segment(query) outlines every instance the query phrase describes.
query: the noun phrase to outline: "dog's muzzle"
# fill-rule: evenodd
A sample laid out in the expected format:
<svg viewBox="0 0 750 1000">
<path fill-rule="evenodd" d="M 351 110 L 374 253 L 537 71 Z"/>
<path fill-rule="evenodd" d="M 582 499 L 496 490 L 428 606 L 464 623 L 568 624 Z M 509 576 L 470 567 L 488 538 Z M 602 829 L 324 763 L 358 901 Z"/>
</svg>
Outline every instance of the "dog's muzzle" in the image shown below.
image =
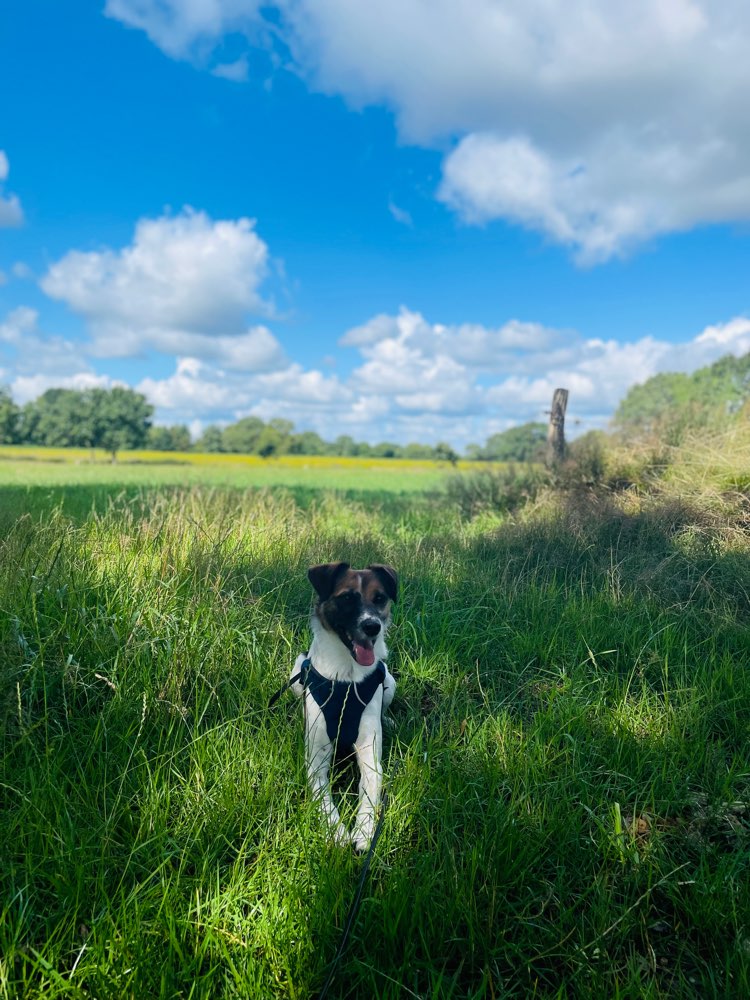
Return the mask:
<svg viewBox="0 0 750 1000">
<path fill-rule="evenodd" d="M 363 621 L 361 626 L 362 630 L 367 637 L 373 639 L 380 633 L 382 625 L 377 619 L 368 619 Z"/>
</svg>

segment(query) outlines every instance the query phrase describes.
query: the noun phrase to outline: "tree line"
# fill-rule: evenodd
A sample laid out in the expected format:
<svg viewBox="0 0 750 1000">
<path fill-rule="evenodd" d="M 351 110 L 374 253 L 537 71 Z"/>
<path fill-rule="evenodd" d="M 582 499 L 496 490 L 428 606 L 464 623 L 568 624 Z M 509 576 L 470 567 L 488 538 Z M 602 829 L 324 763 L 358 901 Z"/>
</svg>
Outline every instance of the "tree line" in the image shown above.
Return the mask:
<svg viewBox="0 0 750 1000">
<path fill-rule="evenodd" d="M 341 435 L 332 441 L 327 441 L 314 431 L 296 432 L 291 421 L 276 418 L 266 422 L 252 415 L 223 428 L 213 425 L 208 427 L 193 446 L 196 451 L 257 454 L 266 457 L 289 454 L 416 459 L 427 459 L 454 463 L 461 457 L 447 442 L 439 442 L 435 446 L 413 441 L 404 445 L 387 441 L 374 444 L 356 440 L 349 435 Z M 543 457 L 546 438 L 546 425 L 539 423 L 528 423 L 491 436 L 484 446 L 469 444 L 463 457 L 480 461 L 540 461 Z"/>
<path fill-rule="evenodd" d="M 750 353 L 737 357 L 729 355 L 691 373 L 661 373 L 631 388 L 618 407 L 613 418 L 614 429 L 625 437 L 653 437 L 671 445 L 678 445 L 691 431 L 718 429 L 747 414 L 750 397 Z"/>
<path fill-rule="evenodd" d="M 0 443 L 37 445 L 53 447 L 82 447 L 103 449 L 115 457 L 118 450 L 142 448 L 146 444 L 151 426 L 153 408 L 141 394 L 125 387 L 78 389 L 53 388 L 21 408 L 16 405 L 7 389 L 0 387 Z"/>
<path fill-rule="evenodd" d="M 9 391 L 0 386 L 0 443 L 57 447 L 99 448 L 108 451 L 114 458 L 118 451 L 145 448 L 162 451 L 254 454 L 268 458 L 287 454 L 416 459 L 428 459 L 455 463 L 460 456 L 447 442 L 431 445 L 414 442 L 403 445 L 388 440 L 373 445 L 344 434 L 329 442 L 313 431 L 296 431 L 292 421 L 277 418 L 265 421 L 255 416 L 245 417 L 227 426 L 209 425 L 197 441 L 192 442 L 188 428 L 183 425 L 164 426 L 152 424 L 153 408 L 142 395 L 126 387 L 79 389 L 52 388 L 22 407 L 15 404 Z M 465 457 L 476 461 L 539 461 L 543 455 L 546 429 L 543 423 L 528 423 L 491 436 L 483 446 L 472 444 L 467 447 Z"/>
</svg>

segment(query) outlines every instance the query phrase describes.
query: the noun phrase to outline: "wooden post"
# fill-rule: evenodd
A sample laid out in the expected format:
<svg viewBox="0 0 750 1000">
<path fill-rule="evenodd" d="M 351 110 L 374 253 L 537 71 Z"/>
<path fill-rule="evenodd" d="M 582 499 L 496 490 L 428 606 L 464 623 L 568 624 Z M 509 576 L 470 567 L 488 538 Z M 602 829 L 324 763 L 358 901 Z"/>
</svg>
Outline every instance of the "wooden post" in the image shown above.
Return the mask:
<svg viewBox="0 0 750 1000">
<path fill-rule="evenodd" d="M 568 389 L 558 388 L 554 390 L 551 409 L 549 413 L 549 420 L 547 438 L 547 465 L 552 468 L 564 460 L 565 452 L 564 422 L 568 399 Z"/>
</svg>

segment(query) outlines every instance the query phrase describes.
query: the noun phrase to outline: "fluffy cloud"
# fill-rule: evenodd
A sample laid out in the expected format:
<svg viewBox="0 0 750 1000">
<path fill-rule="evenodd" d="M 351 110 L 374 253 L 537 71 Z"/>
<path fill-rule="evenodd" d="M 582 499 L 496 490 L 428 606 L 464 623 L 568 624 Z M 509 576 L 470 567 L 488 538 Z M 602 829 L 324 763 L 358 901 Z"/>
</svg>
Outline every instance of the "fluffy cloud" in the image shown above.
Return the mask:
<svg viewBox="0 0 750 1000">
<path fill-rule="evenodd" d="M 255 26 L 263 4 L 258 0 L 192 0 L 188 4 L 182 0 L 107 0 L 105 14 L 130 26 L 144 31 L 155 44 L 171 57 L 181 59 L 205 60 L 224 34 L 234 31 L 256 33 Z"/>
<path fill-rule="evenodd" d="M 328 439 L 342 432 L 373 441 L 385 439 L 435 441 L 444 439 L 461 446 L 519 422 L 543 419 L 555 387 L 566 386 L 571 392 L 570 415 L 581 422 L 573 432 L 604 425 L 630 386 L 664 370 L 690 371 L 730 352 L 738 355 L 750 350 L 750 319 L 739 318 L 708 328 L 685 343 L 674 344 L 648 336 L 626 344 L 513 320 L 494 330 L 473 324 L 448 325 L 431 323 L 418 313 L 404 309 L 396 316 L 380 315 L 344 334 L 339 343 L 357 350 L 359 361 L 346 379 L 291 364 L 274 372 L 243 376 L 188 358 L 180 360 L 173 375 L 161 380 L 145 379 L 138 386 L 158 408 L 160 420 L 230 421 L 249 414 L 290 419 L 300 428 L 312 428 Z"/>
<path fill-rule="evenodd" d="M 108 0 L 107 14 L 143 31 L 170 56 L 205 62 L 227 33 L 246 34 L 249 44 L 276 45 L 281 36 L 295 68 L 322 92 L 343 94 L 355 107 L 377 102 L 393 108 L 404 140 L 443 148 L 446 140 L 457 142 L 446 157 L 439 197 L 471 224 L 502 218 L 541 232 L 549 239 L 571 247 L 579 259 L 590 263 L 607 259 L 657 235 L 711 223 L 750 219 L 750 133 L 745 126 L 750 93 L 750 8 L 740 0 L 637 0 L 620 6 L 604 0 L 581 0 L 572 15 L 568 4 L 543 0 L 439 0 L 427 6 L 422 0 L 279 0 L 275 18 L 256 0 Z"/>
<path fill-rule="evenodd" d="M 211 422 L 225 423 L 252 414 L 263 418 L 286 417 L 301 429 L 312 428 L 328 439 L 344 432 L 368 440 L 427 441 L 448 440 L 459 447 L 520 422 L 543 419 L 555 387 L 564 386 L 570 390 L 570 417 L 581 422 L 573 431 L 604 425 L 629 388 L 661 371 L 691 371 L 729 353 L 740 355 L 750 351 L 750 319 L 742 317 L 708 327 L 684 343 L 671 343 L 647 336 L 626 344 L 514 320 L 494 329 L 475 324 L 433 324 L 420 314 L 403 308 L 397 315 L 380 315 L 344 334 L 339 343 L 356 351 L 357 361 L 346 378 L 284 360 L 271 370 L 259 365 L 255 350 L 263 351 L 263 340 L 250 348 L 250 357 L 233 367 L 225 364 L 227 344 L 208 357 L 178 356 L 174 372 L 165 378 L 144 377 L 134 386 L 155 405 L 159 422 L 185 422 L 196 427 Z M 53 386 L 80 388 L 118 384 L 110 375 L 93 371 L 80 344 L 40 332 L 36 311 L 22 306 L 10 313 L 0 325 L 0 361 L 3 381 L 9 381 L 16 400 L 26 402 Z M 241 338 L 230 338 L 232 349 L 243 342 Z"/>
<path fill-rule="evenodd" d="M 178 420 L 188 422 L 197 418 L 204 424 L 213 421 L 222 423 L 252 414 L 268 419 L 272 417 L 286 417 L 301 425 L 322 428 L 329 434 L 332 424 L 341 419 L 346 420 L 346 410 L 353 402 L 352 393 L 336 377 L 327 377 L 317 370 L 304 370 L 299 364 L 289 364 L 278 371 L 246 375 L 216 368 L 196 358 L 186 357 L 178 359 L 175 372 L 164 379 L 145 378 L 136 386 L 158 409 L 161 418 L 168 421 Z"/>
<path fill-rule="evenodd" d="M 117 252 L 109 249 L 93 252 L 71 251 L 50 268 L 39 284 L 48 296 L 63 301 L 86 320 L 92 336 L 90 352 L 98 357 L 138 357 L 152 352 L 199 357 L 237 370 L 268 370 L 284 363 L 281 347 L 266 326 L 247 327 L 248 314 L 268 314 L 270 306 L 260 297 L 259 287 L 267 273 L 268 247 L 255 231 L 252 220 L 213 221 L 204 213 L 187 209 L 178 215 L 139 221 L 132 244 Z"/>
<path fill-rule="evenodd" d="M 20 202 L 17 196 L 13 194 L 3 195 L 3 187 L 9 173 L 9 162 L 6 153 L 0 149 L 0 227 L 10 227 L 20 225 L 23 221 L 23 213 Z"/>
<path fill-rule="evenodd" d="M 0 359 L 7 367 L 2 368 L 2 381 L 9 383 L 14 399 L 21 405 L 37 397 L 51 387 L 62 387 L 80 389 L 98 386 L 107 387 L 115 383 L 108 375 L 96 375 L 82 353 L 80 345 L 59 336 L 46 334 L 39 329 L 37 310 L 23 306 L 12 310 L 0 325 Z"/>
<path fill-rule="evenodd" d="M 57 375 L 65 377 L 92 371 L 81 350 L 81 345 L 56 335 L 47 334 L 39 330 L 37 310 L 22 306 L 12 310 L 0 325 L 0 354 L 18 375 L 26 376 L 30 374 L 53 377 Z"/>
<path fill-rule="evenodd" d="M 662 137 L 632 137 L 608 134 L 591 144 L 583 157 L 548 154 L 525 138 L 504 139 L 489 133 L 475 133 L 464 138 L 446 159 L 439 196 L 468 222 L 483 223 L 499 217 L 545 233 L 551 240 L 573 247 L 579 263 L 592 264 L 624 252 L 644 240 L 666 232 L 684 230 L 701 223 L 726 222 L 750 217 L 750 193 L 740 177 L 750 166 L 750 148 L 741 156 L 716 136 L 701 144 L 664 142 Z"/>
<path fill-rule="evenodd" d="M 80 390 L 91 388 L 109 388 L 115 385 L 126 385 L 121 381 L 113 379 L 106 375 L 99 375 L 89 372 L 81 372 L 73 375 L 65 376 L 54 374 L 39 374 L 28 376 L 21 375 L 16 377 L 11 381 L 10 386 L 15 401 L 20 404 L 24 404 L 36 398 L 51 388 L 66 388 Z"/>
</svg>

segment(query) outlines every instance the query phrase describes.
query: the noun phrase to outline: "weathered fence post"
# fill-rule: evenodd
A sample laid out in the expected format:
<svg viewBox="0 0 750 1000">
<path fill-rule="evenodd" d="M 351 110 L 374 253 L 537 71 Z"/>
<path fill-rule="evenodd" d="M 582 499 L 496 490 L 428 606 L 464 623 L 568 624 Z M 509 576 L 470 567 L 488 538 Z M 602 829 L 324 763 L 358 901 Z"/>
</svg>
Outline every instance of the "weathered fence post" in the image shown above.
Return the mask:
<svg viewBox="0 0 750 1000">
<path fill-rule="evenodd" d="M 551 409 L 549 413 L 549 420 L 547 438 L 547 466 L 552 467 L 557 465 L 564 459 L 565 451 L 564 422 L 568 399 L 568 389 L 558 388 L 554 390 Z"/>
</svg>

